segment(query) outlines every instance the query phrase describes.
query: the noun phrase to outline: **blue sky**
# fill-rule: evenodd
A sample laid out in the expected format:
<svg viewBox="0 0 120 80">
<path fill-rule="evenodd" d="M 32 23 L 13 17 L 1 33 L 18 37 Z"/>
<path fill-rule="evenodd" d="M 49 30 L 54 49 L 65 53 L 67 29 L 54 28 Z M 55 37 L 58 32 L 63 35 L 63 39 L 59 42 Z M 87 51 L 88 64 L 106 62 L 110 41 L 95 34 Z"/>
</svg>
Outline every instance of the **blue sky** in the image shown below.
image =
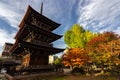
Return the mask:
<svg viewBox="0 0 120 80">
<path fill-rule="evenodd" d="M 68 30 L 73 24 L 77 23 L 81 25 L 86 29 L 88 29 L 94 32 L 112 31 L 118 33 L 116 34 L 120 34 L 120 0 L 0 0 L 0 52 L 5 42 L 9 42 L 14 43 L 14 37 L 17 31 L 18 31 L 18 27 L 26 11 L 28 5 L 31 5 L 35 10 L 40 11 L 41 2 L 43 2 L 43 15 L 51 19 L 56 22 L 61 24 L 61 25 L 58 29 L 54 30 L 54 33 L 63 35 L 67 29 Z M 54 42 L 54 46 L 60 48 L 65 48 L 66 46 L 62 37 L 61 39 Z"/>
</svg>

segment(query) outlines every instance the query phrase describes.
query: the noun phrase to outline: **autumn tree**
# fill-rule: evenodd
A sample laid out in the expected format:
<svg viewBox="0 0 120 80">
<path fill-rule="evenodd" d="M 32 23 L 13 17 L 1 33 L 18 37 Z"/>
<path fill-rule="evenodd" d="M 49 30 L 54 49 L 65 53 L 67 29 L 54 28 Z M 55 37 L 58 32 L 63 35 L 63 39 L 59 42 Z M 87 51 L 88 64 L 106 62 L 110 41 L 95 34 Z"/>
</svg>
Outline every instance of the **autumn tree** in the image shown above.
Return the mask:
<svg viewBox="0 0 120 80">
<path fill-rule="evenodd" d="M 82 48 L 72 48 L 70 49 L 69 49 L 63 54 L 62 59 L 62 63 L 66 66 L 68 66 L 72 69 L 77 67 L 78 68 L 79 68 L 84 65 L 89 61 L 90 61 L 89 57 L 86 51 Z"/>
<path fill-rule="evenodd" d="M 95 48 L 98 47 L 99 44 L 103 44 L 113 40 L 115 40 L 119 38 L 119 35 L 114 33 L 115 32 L 105 32 L 103 33 L 102 33 L 97 36 L 96 36 L 93 38 L 88 42 L 87 42 L 86 46 L 87 44 L 87 50 L 90 50 L 88 51 L 94 52 Z"/>
<path fill-rule="evenodd" d="M 115 44 L 115 41 L 119 39 L 119 36 L 116 34 L 112 32 L 105 32 L 101 34 L 100 34 L 92 39 L 87 43 L 87 49 L 89 52 L 89 56 L 91 57 L 92 61 L 96 63 L 101 65 L 102 69 L 104 65 L 107 65 L 109 66 L 114 63 L 112 62 L 117 60 L 114 60 L 116 59 L 114 55 L 114 59 L 113 58 L 113 53 L 115 56 L 115 51 L 113 51 L 115 47 L 113 47 L 114 44 L 114 46 L 118 43 L 116 42 Z"/>
<path fill-rule="evenodd" d="M 62 59 L 63 57 L 63 62 L 65 66 L 70 66 L 72 68 L 76 67 L 80 67 L 84 65 L 85 65 L 85 64 L 89 59 L 87 52 L 85 51 L 86 43 L 91 40 L 94 36 L 97 36 L 97 34 L 93 33 L 88 30 L 83 29 L 83 27 L 77 24 L 75 24 L 71 27 L 72 28 L 67 31 L 66 32 L 64 35 L 64 40 L 68 47 L 67 52 L 68 53 L 64 53 Z"/>
<path fill-rule="evenodd" d="M 111 62 L 116 66 L 120 66 L 120 38 L 116 40 L 114 40 L 108 43 L 110 46 L 111 44 Z"/>
</svg>

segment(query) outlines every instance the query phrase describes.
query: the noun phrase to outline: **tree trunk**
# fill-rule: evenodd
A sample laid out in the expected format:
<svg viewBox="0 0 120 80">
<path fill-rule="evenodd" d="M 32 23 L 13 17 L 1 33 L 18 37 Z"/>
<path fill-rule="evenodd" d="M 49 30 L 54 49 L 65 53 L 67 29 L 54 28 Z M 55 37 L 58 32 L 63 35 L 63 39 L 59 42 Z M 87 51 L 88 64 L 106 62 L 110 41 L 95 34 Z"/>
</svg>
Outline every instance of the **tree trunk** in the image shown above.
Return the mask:
<svg viewBox="0 0 120 80">
<path fill-rule="evenodd" d="M 73 68 L 70 64 L 70 71 L 74 70 L 73 69 Z"/>
</svg>

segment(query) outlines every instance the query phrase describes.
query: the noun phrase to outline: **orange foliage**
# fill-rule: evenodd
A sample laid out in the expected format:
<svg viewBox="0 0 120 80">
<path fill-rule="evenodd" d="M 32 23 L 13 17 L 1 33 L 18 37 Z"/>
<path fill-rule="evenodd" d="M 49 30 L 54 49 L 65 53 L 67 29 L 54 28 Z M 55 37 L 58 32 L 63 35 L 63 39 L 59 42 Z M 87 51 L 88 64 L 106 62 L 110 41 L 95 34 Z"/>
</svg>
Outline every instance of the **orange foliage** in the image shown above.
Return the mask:
<svg viewBox="0 0 120 80">
<path fill-rule="evenodd" d="M 111 63 L 111 64 L 115 63 L 115 64 L 119 65 L 120 63 L 119 64 L 120 59 L 118 59 L 118 57 L 120 53 L 120 36 L 112 32 L 105 32 L 101 34 L 96 37 L 95 37 L 88 42 L 87 45 L 87 51 L 89 51 L 89 54 L 91 58 L 94 62 L 102 64 L 100 63 L 104 64 L 102 63 L 109 64 Z"/>
<path fill-rule="evenodd" d="M 66 53 L 63 54 L 62 59 L 62 63 L 66 66 L 72 66 L 73 68 L 76 67 L 80 67 L 87 63 L 90 59 L 89 58 L 87 53 L 84 49 L 80 48 L 73 48 L 69 49 Z"/>
<path fill-rule="evenodd" d="M 119 36 L 113 32 L 105 32 L 101 34 L 100 34 L 92 39 L 86 44 L 88 52 L 89 51 L 93 51 L 94 53 L 95 48 L 99 46 L 99 44 L 105 44 L 113 40 L 119 39 Z"/>
</svg>

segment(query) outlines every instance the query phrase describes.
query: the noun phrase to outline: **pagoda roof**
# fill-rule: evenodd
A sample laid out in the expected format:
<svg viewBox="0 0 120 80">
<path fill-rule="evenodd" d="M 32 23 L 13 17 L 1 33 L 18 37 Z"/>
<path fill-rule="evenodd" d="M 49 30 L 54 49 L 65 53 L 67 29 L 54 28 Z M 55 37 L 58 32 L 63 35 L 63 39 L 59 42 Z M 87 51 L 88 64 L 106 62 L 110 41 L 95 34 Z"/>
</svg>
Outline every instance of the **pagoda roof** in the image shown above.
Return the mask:
<svg viewBox="0 0 120 80">
<path fill-rule="evenodd" d="M 5 42 L 4 47 L 3 45 L 3 50 L 1 54 L 4 55 L 11 55 L 9 53 L 9 49 L 14 45 L 11 43 Z"/>
<path fill-rule="evenodd" d="M 35 32 L 39 34 L 40 34 L 40 33 L 52 38 L 50 41 L 51 42 L 61 38 L 62 36 L 63 35 L 58 35 L 51 32 L 43 29 L 34 25 L 33 25 L 30 23 L 26 22 L 26 26 L 21 28 L 20 29 L 17 33 L 15 37 L 15 39 L 23 39 L 23 37 L 27 36 L 29 32 L 28 29 L 30 29 L 30 30 Z"/>
<path fill-rule="evenodd" d="M 13 43 L 11 43 L 5 42 L 5 45 L 11 45 L 12 47 Z"/>
<path fill-rule="evenodd" d="M 33 43 L 31 42 L 20 41 L 20 42 L 17 41 L 13 47 L 12 47 L 10 51 L 12 53 L 10 54 L 15 54 L 20 52 L 23 51 L 23 47 L 28 48 L 35 49 L 39 50 L 37 49 L 50 52 L 49 54 L 54 54 L 64 51 L 64 49 L 61 49 L 47 46 Z"/>
<path fill-rule="evenodd" d="M 42 22 L 45 22 L 43 23 L 50 25 L 48 26 L 53 26 L 49 29 L 52 31 L 58 27 L 60 26 L 60 24 L 55 22 L 41 14 L 35 10 L 29 5 L 25 14 L 19 26 L 20 28 L 24 26 L 25 22 L 25 20 L 27 20 L 31 15 L 35 15 L 33 16 L 37 18 Z"/>
</svg>

